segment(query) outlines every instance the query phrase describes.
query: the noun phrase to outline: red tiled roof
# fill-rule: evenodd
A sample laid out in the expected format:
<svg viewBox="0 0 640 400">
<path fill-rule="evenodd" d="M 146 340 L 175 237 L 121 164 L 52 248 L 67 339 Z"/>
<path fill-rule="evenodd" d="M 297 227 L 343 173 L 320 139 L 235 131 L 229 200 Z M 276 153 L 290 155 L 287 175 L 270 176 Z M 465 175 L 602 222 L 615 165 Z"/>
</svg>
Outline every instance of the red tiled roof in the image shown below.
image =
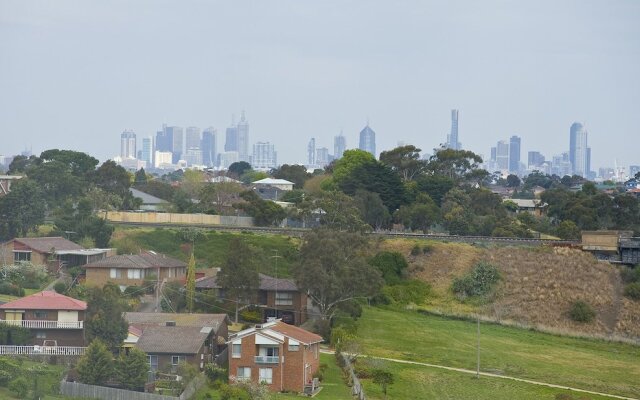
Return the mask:
<svg viewBox="0 0 640 400">
<path fill-rule="evenodd" d="M 305 344 L 311 344 L 323 341 L 322 337 L 316 334 L 295 326 L 284 323 L 285 322 L 278 321 L 278 322 L 267 328 L 272 330 L 294 339 Z"/>
<path fill-rule="evenodd" d="M 49 310 L 77 310 L 81 311 L 87 309 L 87 303 L 67 296 L 62 295 L 52 291 L 44 291 L 28 296 L 0 305 L 0 309 L 16 309 Z"/>
<path fill-rule="evenodd" d="M 35 237 L 33 238 L 15 238 L 14 241 L 21 243 L 35 251 L 42 253 L 50 253 L 52 249 L 57 250 L 81 250 L 85 248 L 62 237 Z"/>
</svg>

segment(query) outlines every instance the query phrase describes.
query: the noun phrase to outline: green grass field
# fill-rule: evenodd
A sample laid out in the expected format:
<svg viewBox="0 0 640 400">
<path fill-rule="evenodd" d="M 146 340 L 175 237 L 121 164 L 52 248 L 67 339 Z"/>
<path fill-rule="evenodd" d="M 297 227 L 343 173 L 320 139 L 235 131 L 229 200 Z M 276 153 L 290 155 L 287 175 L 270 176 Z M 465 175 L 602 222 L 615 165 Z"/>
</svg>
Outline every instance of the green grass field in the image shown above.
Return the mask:
<svg viewBox="0 0 640 400">
<path fill-rule="evenodd" d="M 481 324 L 481 371 L 489 372 L 601 392 L 640 398 L 640 346 L 558 336 L 491 324 Z M 415 312 L 366 307 L 358 325 L 359 336 L 363 339 L 364 353 L 369 355 L 437 364 L 474 370 L 476 366 L 476 323 L 422 314 Z M 432 371 L 421 367 L 403 366 L 399 368 L 408 374 L 427 374 L 427 378 L 436 375 L 443 379 L 450 375 L 455 377 L 455 373 Z M 400 392 L 408 388 L 415 389 L 422 387 L 408 377 L 399 380 L 396 390 Z M 446 384 L 439 388 L 429 388 L 428 391 L 439 390 L 443 391 L 470 377 L 460 373 L 454 385 Z M 441 398 L 425 391 L 424 398 Z M 527 384 L 502 383 L 516 388 Z M 451 389 L 452 393 L 462 393 Z"/>
<path fill-rule="evenodd" d="M 221 267 L 227 254 L 230 239 L 234 237 L 240 237 L 258 250 L 260 261 L 260 272 L 270 275 L 275 275 L 277 265 L 277 273 L 279 277 L 290 277 L 291 266 L 297 259 L 297 239 L 280 235 L 269 235 L 249 233 L 235 233 L 211 231 L 204 232 L 204 238 L 195 242 L 195 254 L 198 268 Z M 182 240 L 179 229 L 160 229 L 118 228 L 112 244 L 122 252 L 136 252 L 140 249 L 156 251 L 188 262 L 187 256 L 181 247 L 186 243 Z"/>
</svg>

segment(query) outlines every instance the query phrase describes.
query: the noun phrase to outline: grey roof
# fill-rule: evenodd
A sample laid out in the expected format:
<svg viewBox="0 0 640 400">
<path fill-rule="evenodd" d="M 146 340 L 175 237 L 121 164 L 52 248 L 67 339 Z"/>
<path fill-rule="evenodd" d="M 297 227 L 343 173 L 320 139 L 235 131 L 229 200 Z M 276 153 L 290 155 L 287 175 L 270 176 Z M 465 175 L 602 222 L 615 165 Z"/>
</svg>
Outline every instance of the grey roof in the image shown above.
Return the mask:
<svg viewBox="0 0 640 400">
<path fill-rule="evenodd" d="M 136 189 L 134 188 L 130 188 L 130 191 L 134 197 L 136 197 L 142 199 L 143 203 L 143 204 L 147 204 L 151 205 L 156 204 L 163 204 L 168 203 L 167 201 L 154 196 Z"/>
<path fill-rule="evenodd" d="M 119 255 L 108 257 L 103 259 L 83 266 L 85 268 L 139 268 L 143 269 L 160 268 L 184 267 L 188 266 L 185 262 L 157 253 L 149 251 L 138 254 L 130 255 Z"/>
<path fill-rule="evenodd" d="M 288 278 L 276 278 L 260 273 L 260 283 L 259 290 L 273 291 L 277 289 L 279 291 L 299 291 L 293 280 Z M 218 284 L 215 276 L 202 278 L 196 281 L 196 288 L 203 289 L 208 289 L 221 288 Z"/>
<path fill-rule="evenodd" d="M 81 250 L 85 248 L 62 237 L 39 237 L 37 238 L 15 238 L 14 240 L 27 246 L 33 250 L 42 253 L 50 253 L 52 249 L 56 250 Z"/>
<path fill-rule="evenodd" d="M 161 326 L 166 325 L 166 322 L 171 321 L 175 322 L 177 327 L 198 327 L 196 328 L 211 327 L 216 333 L 220 325 L 230 323 L 227 315 L 225 314 L 175 313 L 132 312 L 126 312 L 123 316 L 126 321 L 131 325 L 138 326 Z"/>
<path fill-rule="evenodd" d="M 165 326 L 150 325 L 143 327 L 143 331 L 135 346 L 146 353 L 192 354 L 197 354 L 203 344 L 211 332 L 210 330 L 192 326 Z"/>
<path fill-rule="evenodd" d="M 271 178 L 265 178 L 260 180 L 258 180 L 251 183 L 255 184 L 276 185 L 294 185 L 294 183 L 283 179 Z"/>
</svg>

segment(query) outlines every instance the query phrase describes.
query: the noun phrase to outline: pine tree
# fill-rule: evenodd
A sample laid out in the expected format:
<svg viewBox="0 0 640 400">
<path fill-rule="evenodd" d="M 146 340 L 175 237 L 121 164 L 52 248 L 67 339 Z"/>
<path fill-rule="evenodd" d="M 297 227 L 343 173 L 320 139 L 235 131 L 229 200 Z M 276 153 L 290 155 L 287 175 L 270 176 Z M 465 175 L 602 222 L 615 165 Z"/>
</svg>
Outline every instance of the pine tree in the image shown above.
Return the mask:
<svg viewBox="0 0 640 400">
<path fill-rule="evenodd" d="M 125 389 L 138 389 L 144 386 L 147 378 L 147 374 L 149 369 L 149 365 L 147 361 L 147 356 L 143 351 L 136 348 L 130 348 L 128 354 L 122 352 L 118 360 L 116 374 L 119 382 Z"/>
<path fill-rule="evenodd" d="M 85 354 L 78 363 L 77 368 L 79 379 L 82 383 L 93 385 L 102 385 L 108 381 L 113 375 L 113 359 L 112 355 L 102 341 L 98 339 L 91 342 L 87 349 Z"/>
</svg>

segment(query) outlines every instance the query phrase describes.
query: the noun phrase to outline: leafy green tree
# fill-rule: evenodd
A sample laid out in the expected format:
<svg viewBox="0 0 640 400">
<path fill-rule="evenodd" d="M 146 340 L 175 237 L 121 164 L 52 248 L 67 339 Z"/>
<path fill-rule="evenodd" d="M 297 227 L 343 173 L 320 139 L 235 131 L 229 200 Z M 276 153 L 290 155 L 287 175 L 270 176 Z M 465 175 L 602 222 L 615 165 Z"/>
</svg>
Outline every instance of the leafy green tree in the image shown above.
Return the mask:
<svg viewBox="0 0 640 400">
<path fill-rule="evenodd" d="M 323 192 L 312 198 L 307 199 L 298 207 L 305 207 L 310 215 L 313 212 L 320 212 L 320 221 L 322 226 L 335 230 L 357 232 L 363 232 L 369 230 L 369 226 L 363 221 L 361 213 L 355 200 L 351 197 L 339 191 L 331 191 L 329 192 Z"/>
<path fill-rule="evenodd" d="M 31 166 L 36 164 L 40 162 L 40 160 L 37 156 L 33 155 L 28 157 L 21 155 L 17 155 L 19 156 L 15 156 L 9 166 L 8 174 L 12 175 L 21 174 L 25 174 L 29 170 Z"/>
<path fill-rule="evenodd" d="M 182 189 L 179 189 L 174 192 L 174 195 L 171 201 L 174 207 L 174 211 L 180 213 L 187 213 L 191 211 L 194 205 L 192 200 L 188 194 Z"/>
<path fill-rule="evenodd" d="M 271 201 L 261 199 L 254 191 L 248 190 L 240 194 L 240 197 L 246 202 L 234 204 L 235 207 L 243 210 L 252 217 L 254 218 L 254 223 L 259 226 L 279 225 L 286 216 L 286 211 L 279 205 Z"/>
<path fill-rule="evenodd" d="M 147 184 L 148 181 L 146 173 L 144 169 L 145 168 L 141 168 L 135 173 L 134 180 L 134 184 L 137 185 L 142 185 Z"/>
<path fill-rule="evenodd" d="M 440 149 L 431 157 L 426 169 L 435 175 L 442 175 L 457 182 L 463 182 L 469 177 L 468 174 L 475 170 L 477 170 L 482 162 L 482 158 L 478 155 L 470 151 L 464 150 L 444 149 Z"/>
<path fill-rule="evenodd" d="M 15 393 L 18 398 L 23 399 L 27 396 L 29 389 L 29 383 L 24 376 L 18 376 L 13 380 L 9 383 L 8 388 L 11 392 Z"/>
<path fill-rule="evenodd" d="M 382 251 L 376 254 L 369 262 L 369 263 L 377 268 L 381 273 L 386 284 L 391 285 L 399 283 L 403 279 L 403 274 L 409 266 L 405 258 L 401 253 L 395 252 Z"/>
<path fill-rule="evenodd" d="M 374 295 L 378 293 L 382 284 L 381 274 L 378 269 L 368 263 L 366 259 L 366 251 L 368 247 L 367 237 L 357 233 L 332 231 L 327 229 L 318 229 L 307 233 L 303 239 L 300 251 L 300 262 L 294 268 L 294 277 L 299 288 L 307 293 L 319 310 L 322 320 L 331 320 L 340 304 L 351 301 L 355 299 Z"/>
<path fill-rule="evenodd" d="M 97 159 L 85 153 L 71 150 L 66 150 L 51 149 L 42 152 L 39 158 L 44 163 L 55 161 L 59 162 L 65 165 L 72 175 L 83 178 L 94 171 L 99 162 Z"/>
<path fill-rule="evenodd" d="M 240 179 L 244 184 L 249 184 L 256 181 L 267 178 L 268 176 L 265 172 L 261 171 L 250 170 L 246 170 L 240 177 Z"/>
<path fill-rule="evenodd" d="M 228 173 L 233 175 L 238 178 L 244 174 L 247 170 L 252 170 L 251 166 L 248 162 L 242 161 L 238 161 L 240 162 L 235 162 L 230 165 L 228 169 Z"/>
<path fill-rule="evenodd" d="M 305 183 L 311 176 L 311 174 L 307 173 L 306 167 L 299 165 L 292 165 L 284 164 L 276 169 L 272 171 L 272 177 L 280 179 L 284 179 L 294 183 L 294 189 L 302 189 Z"/>
<path fill-rule="evenodd" d="M 53 209 L 64 201 L 81 195 L 86 185 L 84 177 L 74 175 L 71 170 L 70 166 L 59 160 L 53 160 L 32 166 L 27 172 L 30 179 L 34 180 L 43 191 L 49 209 Z"/>
<path fill-rule="evenodd" d="M 134 183 L 134 187 L 139 190 L 143 192 L 167 201 L 171 201 L 173 197 L 176 190 L 171 184 L 162 181 L 157 179 L 153 179 L 155 180 L 150 180 L 143 184 L 139 183 Z"/>
<path fill-rule="evenodd" d="M 77 366 L 79 380 L 83 383 L 91 385 L 103 385 L 113 377 L 114 369 L 113 356 L 104 343 L 100 340 L 96 339 L 88 346 L 85 353 L 80 359 Z"/>
<path fill-rule="evenodd" d="M 388 210 L 395 210 L 406 202 L 405 188 L 400 179 L 399 175 L 393 172 L 390 167 L 382 164 L 373 159 L 356 166 L 346 175 L 338 180 L 334 178 L 337 187 L 345 193 L 349 195 L 353 195 L 359 190 L 365 190 L 373 193 L 377 193 Z M 345 158 L 338 160 L 338 165 Z"/>
<path fill-rule="evenodd" d="M 351 150 L 346 150 L 341 158 L 334 163 L 332 176 L 334 181 L 339 184 L 350 176 L 354 170 L 367 164 L 376 163 L 375 157 L 371 153 L 357 149 L 353 149 Z"/>
<path fill-rule="evenodd" d="M 258 288 L 260 282 L 257 265 L 257 259 L 255 251 L 251 247 L 238 237 L 233 237 L 229 243 L 228 253 L 224 263 L 220 271 L 217 276 L 217 282 L 224 291 L 225 295 L 235 302 L 235 322 L 238 322 L 238 318 L 240 307 L 240 303 L 245 299 L 253 294 Z"/>
<path fill-rule="evenodd" d="M 402 205 L 395 215 L 396 219 L 406 227 L 408 227 L 413 230 L 420 230 L 426 234 L 429 228 L 437 222 L 440 218 L 440 210 L 434 201 L 428 195 L 420 193 L 415 202 L 409 205 Z"/>
<path fill-rule="evenodd" d="M 131 185 L 131 176 L 124 168 L 118 165 L 113 160 L 108 160 L 101 165 L 93 174 L 93 181 L 96 186 L 109 193 L 116 194 L 122 198 L 122 209 L 134 209 L 139 207 L 142 202 L 138 199 L 134 198 L 129 189 Z"/>
<path fill-rule="evenodd" d="M 386 400 L 388 387 L 394 383 L 394 376 L 391 372 L 384 369 L 374 369 L 372 372 L 372 381 L 377 384 L 381 386 L 384 395 L 384 399 Z"/>
<path fill-rule="evenodd" d="M 355 192 L 354 200 L 365 222 L 368 224 L 374 229 L 378 230 L 388 225 L 391 220 L 391 215 L 383 203 L 379 195 L 380 194 L 370 192 L 365 190 L 359 190 Z"/>
<path fill-rule="evenodd" d="M 294 203 L 294 204 L 298 204 L 302 202 L 305 196 L 305 192 L 303 190 L 299 189 L 295 189 L 293 190 L 287 191 L 281 196 L 280 201 Z"/>
<path fill-rule="evenodd" d="M 98 339 L 112 350 L 117 350 L 127 336 L 128 329 L 128 325 L 123 317 L 123 313 L 127 308 L 124 298 L 121 297 L 120 289 L 116 285 L 108 284 L 101 288 L 90 288 L 87 292 L 87 296 L 88 300 L 85 323 L 87 338 L 91 341 Z"/>
<path fill-rule="evenodd" d="M 426 193 L 428 195 L 435 201 L 438 206 L 441 206 L 443 197 L 455 186 L 455 181 L 447 176 L 441 175 L 426 175 L 424 176 L 420 176 L 416 181 L 416 189 L 420 192 Z"/>
<path fill-rule="evenodd" d="M 129 349 L 128 354 L 123 351 L 117 361 L 115 371 L 117 379 L 121 386 L 130 390 L 135 390 L 144 387 L 149 369 L 149 365 L 147 360 L 147 356 L 143 351 L 134 347 Z"/>
<path fill-rule="evenodd" d="M 580 234 L 580 230 L 573 221 L 565 220 L 560 223 L 557 228 L 557 234 L 560 238 L 565 239 L 575 239 L 579 238 Z"/>
<path fill-rule="evenodd" d="M 520 187 L 521 183 L 520 179 L 517 175 L 513 174 L 509 174 L 506 179 L 506 186 L 511 188 L 515 188 Z"/>
<path fill-rule="evenodd" d="M 413 180 L 417 176 L 426 170 L 426 161 L 420 159 L 420 149 L 412 145 L 406 145 L 387 151 L 383 151 L 380 155 L 380 162 L 391 167 L 392 170 L 399 174 L 399 175 L 404 182 Z"/>
<path fill-rule="evenodd" d="M 34 231 L 38 225 L 44 223 L 45 203 L 42 191 L 37 183 L 26 178 L 22 178 L 12 185 L 12 190 L 6 195 L 0 198 L 0 236 L 8 239 L 19 236 L 25 236 L 30 231 Z"/>
</svg>

